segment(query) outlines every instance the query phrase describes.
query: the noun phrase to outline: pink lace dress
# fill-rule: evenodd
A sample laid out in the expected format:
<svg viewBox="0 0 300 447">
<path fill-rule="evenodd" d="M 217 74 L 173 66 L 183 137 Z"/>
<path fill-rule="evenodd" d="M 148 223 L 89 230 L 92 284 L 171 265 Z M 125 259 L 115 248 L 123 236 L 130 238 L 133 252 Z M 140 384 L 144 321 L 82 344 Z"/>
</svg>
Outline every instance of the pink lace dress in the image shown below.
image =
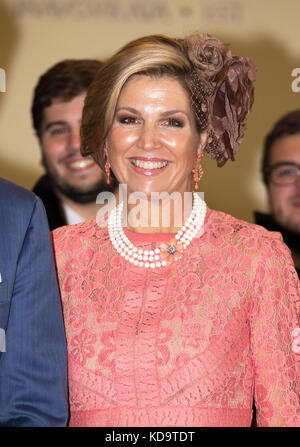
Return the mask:
<svg viewBox="0 0 300 447">
<path fill-rule="evenodd" d="M 257 422 L 259 426 L 300 426 L 299 383 L 300 334 L 299 323 L 299 280 L 292 263 L 289 251 L 283 243 L 279 234 L 268 232 L 261 227 L 243 222 L 223 213 L 209 210 L 206 217 L 204 234 L 192 242 L 181 259 L 173 264 L 152 270 L 134 266 L 116 253 L 109 239 L 107 229 L 100 229 L 94 221 L 57 229 L 53 234 L 68 345 L 71 426 L 152 426 L 190 426 L 248 426 L 251 424 L 253 396 L 257 407 Z M 153 248 L 171 237 L 165 234 L 139 234 L 126 230 L 127 235 L 136 246 Z"/>
</svg>

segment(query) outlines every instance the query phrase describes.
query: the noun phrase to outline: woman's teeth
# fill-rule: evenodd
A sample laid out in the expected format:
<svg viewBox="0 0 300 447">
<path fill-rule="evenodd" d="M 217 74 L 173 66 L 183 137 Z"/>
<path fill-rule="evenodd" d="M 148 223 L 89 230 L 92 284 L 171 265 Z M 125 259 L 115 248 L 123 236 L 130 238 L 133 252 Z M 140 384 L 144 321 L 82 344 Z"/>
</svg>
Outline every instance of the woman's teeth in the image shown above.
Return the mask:
<svg viewBox="0 0 300 447">
<path fill-rule="evenodd" d="M 159 169 L 164 167 L 169 163 L 166 161 L 158 162 L 144 161 L 132 159 L 132 164 L 136 166 L 137 167 L 144 169 L 150 169 L 148 170 L 155 169 Z"/>
</svg>

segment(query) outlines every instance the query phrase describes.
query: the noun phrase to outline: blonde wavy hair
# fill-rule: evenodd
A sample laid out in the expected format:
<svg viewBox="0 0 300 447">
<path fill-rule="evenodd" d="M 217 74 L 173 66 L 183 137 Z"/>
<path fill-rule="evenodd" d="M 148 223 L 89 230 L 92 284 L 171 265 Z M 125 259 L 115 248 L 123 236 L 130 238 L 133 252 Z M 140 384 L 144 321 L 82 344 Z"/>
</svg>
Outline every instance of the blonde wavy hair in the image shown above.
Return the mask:
<svg viewBox="0 0 300 447">
<path fill-rule="evenodd" d="M 191 101 L 191 108 L 194 114 L 198 132 L 207 129 L 209 137 L 205 151 L 221 166 L 235 153 L 243 135 L 246 116 L 253 103 L 253 82 L 255 78 L 255 66 L 249 58 L 233 57 L 225 44 L 212 36 L 197 33 L 184 39 L 177 39 L 162 35 L 150 35 L 135 40 L 127 44 L 101 66 L 88 90 L 83 111 L 81 130 L 81 155 L 91 155 L 104 171 L 105 157 L 104 152 L 105 142 L 112 125 L 119 96 L 125 83 L 134 75 L 144 75 L 157 77 L 168 76 L 176 79 L 186 91 Z M 226 116 L 228 101 L 237 113 Z M 235 82 L 231 83 L 232 78 Z"/>
</svg>

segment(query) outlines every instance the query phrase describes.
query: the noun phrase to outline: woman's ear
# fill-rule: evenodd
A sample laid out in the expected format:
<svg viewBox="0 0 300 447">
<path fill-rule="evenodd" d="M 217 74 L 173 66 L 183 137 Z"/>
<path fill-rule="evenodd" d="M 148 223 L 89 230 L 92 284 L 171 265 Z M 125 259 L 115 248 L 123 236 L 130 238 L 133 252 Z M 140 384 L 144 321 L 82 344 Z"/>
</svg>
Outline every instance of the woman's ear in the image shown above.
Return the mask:
<svg viewBox="0 0 300 447">
<path fill-rule="evenodd" d="M 197 150 L 197 154 L 202 153 L 203 153 L 206 145 L 208 136 L 208 132 L 206 130 L 202 132 L 201 132 L 199 140 L 199 142 Z"/>
</svg>

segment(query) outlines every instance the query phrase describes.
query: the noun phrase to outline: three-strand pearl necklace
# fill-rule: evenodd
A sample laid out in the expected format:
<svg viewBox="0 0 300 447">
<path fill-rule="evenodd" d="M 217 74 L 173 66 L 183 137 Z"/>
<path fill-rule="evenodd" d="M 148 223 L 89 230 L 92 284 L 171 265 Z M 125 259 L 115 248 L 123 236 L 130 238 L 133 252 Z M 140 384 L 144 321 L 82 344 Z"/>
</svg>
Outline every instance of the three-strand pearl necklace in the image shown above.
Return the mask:
<svg viewBox="0 0 300 447">
<path fill-rule="evenodd" d="M 190 215 L 182 227 L 168 243 L 163 243 L 160 247 L 153 250 L 144 250 L 135 246 L 126 236 L 123 229 L 122 223 L 123 201 L 111 211 L 108 220 L 108 230 L 110 239 L 114 247 L 119 254 L 127 260 L 136 266 L 148 268 L 155 268 L 164 266 L 180 258 L 183 250 L 189 246 L 192 240 L 200 231 L 205 219 L 207 206 L 197 193 L 193 193 L 194 200 L 192 210 Z"/>
</svg>

